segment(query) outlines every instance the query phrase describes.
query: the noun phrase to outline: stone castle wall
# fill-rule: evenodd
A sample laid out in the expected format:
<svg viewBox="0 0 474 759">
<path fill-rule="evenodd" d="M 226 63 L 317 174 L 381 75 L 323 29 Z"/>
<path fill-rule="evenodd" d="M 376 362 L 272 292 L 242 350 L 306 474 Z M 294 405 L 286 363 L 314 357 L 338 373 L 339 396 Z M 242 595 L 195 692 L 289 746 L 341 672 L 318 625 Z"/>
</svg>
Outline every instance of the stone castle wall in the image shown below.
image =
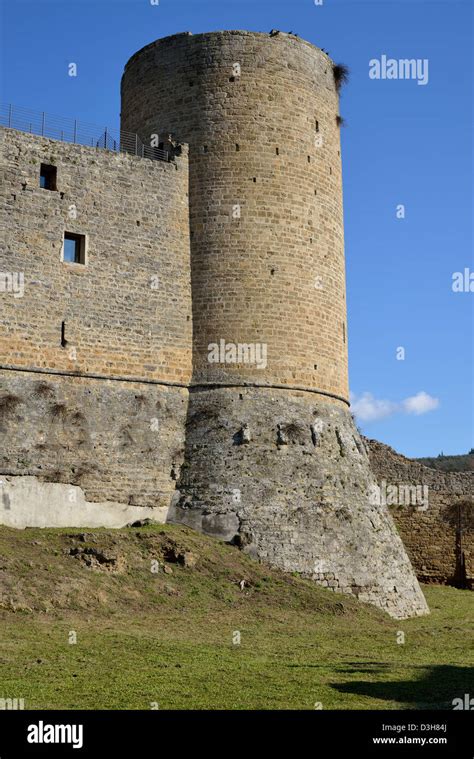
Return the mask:
<svg viewBox="0 0 474 759">
<path fill-rule="evenodd" d="M 193 384 L 239 384 L 243 382 L 308 388 L 348 398 L 345 287 L 340 139 L 336 118 L 340 110 L 331 61 L 323 51 L 291 35 L 244 32 L 220 32 L 194 35 L 182 34 L 156 41 L 135 54 L 126 65 L 122 83 L 122 129 L 137 132 L 147 144 L 154 133 L 170 132 L 190 146 L 190 207 L 194 335 Z M 264 343 L 268 347 L 267 366 L 208 362 L 208 345 L 222 340 L 236 344 Z"/>
<path fill-rule="evenodd" d="M 348 412 L 307 392 L 243 387 L 238 394 L 231 388 L 191 391 L 187 425 L 185 459 L 168 518 L 222 539 L 233 541 L 251 555 L 286 571 L 296 572 L 336 592 L 353 594 L 362 601 L 375 604 L 395 617 L 402 618 L 427 613 L 428 609 L 389 511 L 372 505 L 369 500 L 372 479 L 366 450 Z"/>
<path fill-rule="evenodd" d="M 388 505 L 418 577 L 423 582 L 432 582 L 474 588 L 474 472 L 444 472 L 427 467 L 420 463 L 409 459 L 376 440 L 366 440 L 368 447 L 371 465 L 380 488 L 384 482 L 384 491 L 390 496 L 388 486 L 426 487 L 427 505 L 414 496 L 408 504 L 404 489 L 400 491 L 403 503 Z"/>
<path fill-rule="evenodd" d="M 3 292 L 0 319 L 0 354 L 16 367 L 33 368 L 186 383 L 191 375 L 192 312 L 190 282 L 187 153 L 168 163 L 61 142 L 0 128 L 2 183 L 0 214 L 3 243 L 2 271 L 24 273 L 25 286 L 22 298 Z M 60 261 L 64 231 L 87 235 L 87 266 Z M 40 163 L 57 166 L 57 191 L 42 189 L 39 185 Z M 65 323 L 66 348 L 61 346 L 61 322 Z"/>
<path fill-rule="evenodd" d="M 0 270 L 25 273 L 24 297 L 2 291 L 0 400 L 2 522 L 8 523 L 86 524 L 95 502 L 108 523 L 122 524 L 154 507 L 157 518 L 182 522 L 237 544 L 258 558 L 374 604 L 398 618 L 427 613 L 428 608 L 388 509 L 375 507 L 369 498 L 374 481 L 366 451 L 348 410 L 347 344 L 338 94 L 331 60 L 324 52 L 292 35 L 221 32 L 194 36 L 186 34 L 160 40 L 139 51 L 127 64 L 122 82 L 122 129 L 138 133 L 147 146 L 156 134 L 190 144 L 169 164 L 2 131 L 4 180 L 0 212 L 6 243 Z M 64 231 L 87 235 L 87 265 L 67 264 L 60 259 Z M 210 362 L 209 344 L 244 347 L 247 360 L 229 361 L 229 354 Z M 40 163 L 57 165 L 57 192 L 39 188 Z"/>
<path fill-rule="evenodd" d="M 25 287 L 21 298 L 4 286 L 0 295 L 0 428 L 2 435 L 0 474 L 12 477 L 32 476 L 44 481 L 80 486 L 89 501 L 158 507 L 158 512 L 168 506 L 182 456 L 188 393 L 186 385 L 191 376 L 192 313 L 190 283 L 187 149 L 169 163 L 54 141 L 1 128 L 1 170 L 0 223 L 2 232 L 1 273 L 22 273 Z M 87 265 L 66 263 L 60 259 L 64 231 L 87 235 Z M 42 189 L 39 185 L 40 163 L 57 166 L 57 191 Z M 8 524 L 15 520 L 14 505 L 1 515 Z M 61 515 L 54 514 L 51 522 L 57 523 Z"/>
<path fill-rule="evenodd" d="M 191 261 L 193 313 L 193 371 L 186 426 L 184 461 L 168 518 L 237 544 L 252 555 L 288 571 L 296 571 L 333 590 L 353 594 L 399 618 L 429 611 L 388 510 L 374 508 L 367 498 L 372 480 L 368 459 L 348 410 L 347 351 L 340 139 L 338 124 L 339 100 L 331 60 L 324 52 L 292 35 L 218 32 L 195 35 L 183 34 L 157 41 L 135 54 L 127 64 L 122 81 L 122 128 L 139 134 L 146 144 L 154 134 L 172 133 L 177 140 L 189 143 Z M 222 343 L 226 345 L 267 346 L 266 363 L 228 361 L 226 355 L 211 363 L 208 346 Z"/>
</svg>

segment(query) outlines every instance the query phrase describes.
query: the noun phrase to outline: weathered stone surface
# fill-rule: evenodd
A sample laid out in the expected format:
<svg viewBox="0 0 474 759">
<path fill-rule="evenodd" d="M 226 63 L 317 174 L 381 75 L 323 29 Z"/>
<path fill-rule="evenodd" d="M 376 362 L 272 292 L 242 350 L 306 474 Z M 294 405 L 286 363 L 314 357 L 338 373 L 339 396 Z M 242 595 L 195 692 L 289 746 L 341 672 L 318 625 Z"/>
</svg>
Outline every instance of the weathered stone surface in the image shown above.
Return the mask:
<svg viewBox="0 0 474 759">
<path fill-rule="evenodd" d="M 85 500 L 98 502 L 96 510 L 100 513 L 99 503 L 109 501 L 122 504 L 123 525 L 140 518 L 152 517 L 152 513 L 138 507 L 155 507 L 156 521 L 161 521 L 175 489 L 175 478 L 182 462 L 188 389 L 155 385 L 114 381 L 109 383 L 95 379 L 80 377 L 65 377 L 0 371 L 0 431 L 3 443 L 0 449 L 0 474 L 33 476 L 43 481 L 81 487 Z M 81 512 L 80 504 L 68 503 L 68 491 L 66 487 L 55 497 L 54 506 L 48 507 L 37 486 L 32 492 L 30 484 L 23 494 L 30 505 L 32 518 L 41 518 L 34 501 L 41 500 L 44 517 L 51 519 L 51 526 L 58 526 L 62 518 L 58 510 L 58 499 L 64 499 L 64 525 L 92 526 L 90 508 Z M 16 512 L 18 519 L 25 519 L 29 512 L 25 501 L 25 508 Z M 15 518 L 14 513 L 2 510 L 4 520 Z M 2 398 L 14 400 L 2 408 Z M 78 522 L 70 521 L 74 513 Z"/>
<path fill-rule="evenodd" d="M 402 497 L 399 501 L 388 505 L 419 580 L 428 583 L 441 583 L 474 589 L 474 472 L 445 472 L 436 470 L 409 459 L 376 440 L 366 439 L 372 469 L 379 487 L 383 484 L 386 492 L 392 485 L 396 487 Z M 417 493 L 421 488 L 422 502 Z M 410 498 L 404 496 L 408 489 Z"/>
<path fill-rule="evenodd" d="M 185 459 L 179 484 L 180 497 L 174 500 L 168 518 L 241 545 L 250 555 L 289 571 L 296 571 L 331 589 L 355 594 L 361 600 L 373 603 L 399 618 L 426 613 L 428 609 L 396 529 L 387 509 L 370 503 L 372 479 L 366 452 L 349 413 L 310 394 L 275 390 L 222 388 L 191 393 Z M 249 445 L 235 447 L 233 435 L 247 423 L 255 432 Z M 294 430 L 286 445 L 278 445 L 277 430 L 283 427 Z M 320 445 L 314 447 L 311 427 L 316 423 L 320 434 Z"/>
</svg>

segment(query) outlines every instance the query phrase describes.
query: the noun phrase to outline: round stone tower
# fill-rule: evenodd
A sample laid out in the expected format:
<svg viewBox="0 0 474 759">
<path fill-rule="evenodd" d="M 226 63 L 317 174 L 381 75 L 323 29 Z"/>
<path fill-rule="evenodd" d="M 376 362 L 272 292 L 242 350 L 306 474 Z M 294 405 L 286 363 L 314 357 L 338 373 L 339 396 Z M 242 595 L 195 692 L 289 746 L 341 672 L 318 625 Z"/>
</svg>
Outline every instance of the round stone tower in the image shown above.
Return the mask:
<svg viewBox="0 0 474 759">
<path fill-rule="evenodd" d="M 138 133 L 145 145 L 166 141 L 169 136 L 189 144 L 189 184 L 193 325 L 193 367 L 186 438 L 186 454 L 170 518 L 236 543 L 256 557 L 291 571 L 296 571 L 338 591 L 352 593 L 401 617 L 428 611 L 407 556 L 386 508 L 377 505 L 366 451 L 349 413 L 341 161 L 338 118 L 339 100 L 333 61 L 321 50 L 291 34 L 229 31 L 195 35 L 186 33 L 158 40 L 139 51 L 127 63 L 122 81 L 122 129 Z"/>
</svg>

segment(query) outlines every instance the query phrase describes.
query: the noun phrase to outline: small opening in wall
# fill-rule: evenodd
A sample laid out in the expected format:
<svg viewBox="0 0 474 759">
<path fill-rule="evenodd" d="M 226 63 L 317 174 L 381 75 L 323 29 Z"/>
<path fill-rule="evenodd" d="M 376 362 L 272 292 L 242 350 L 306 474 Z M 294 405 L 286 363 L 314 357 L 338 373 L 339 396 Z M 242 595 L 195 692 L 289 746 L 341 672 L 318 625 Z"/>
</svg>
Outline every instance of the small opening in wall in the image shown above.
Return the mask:
<svg viewBox="0 0 474 759">
<path fill-rule="evenodd" d="M 319 132 L 319 122 L 317 119 L 315 122 L 315 128 L 316 132 Z"/>
<path fill-rule="evenodd" d="M 137 220 L 136 223 L 137 226 L 140 226 L 140 220 Z"/>
<path fill-rule="evenodd" d="M 203 152 L 206 153 L 208 152 L 208 147 L 209 146 L 205 145 L 203 147 Z"/>
<path fill-rule="evenodd" d="M 275 270 L 273 267 L 270 272 L 272 276 L 275 274 Z"/>
<path fill-rule="evenodd" d="M 309 164 L 311 160 L 311 158 L 308 154 L 307 159 Z"/>
<path fill-rule="evenodd" d="M 194 81 L 189 81 L 189 85 L 190 87 L 194 86 Z"/>
<path fill-rule="evenodd" d="M 314 189 L 314 195 L 317 195 L 317 189 Z"/>
<path fill-rule="evenodd" d="M 85 235 L 66 232 L 64 233 L 63 254 L 63 261 L 69 263 L 80 264 L 85 265 L 86 259 L 86 254 Z"/>
<path fill-rule="evenodd" d="M 40 169 L 40 187 L 47 190 L 56 191 L 57 168 L 55 166 L 42 163 Z"/>
<path fill-rule="evenodd" d="M 332 168 L 330 165 L 329 169 L 329 173 L 332 174 Z"/>
<path fill-rule="evenodd" d="M 314 364 L 314 369 L 317 370 L 318 366 L 317 368 L 317 364 Z"/>
<path fill-rule="evenodd" d="M 276 147 L 276 155 L 279 155 L 279 149 L 280 148 Z"/>
<path fill-rule="evenodd" d="M 312 236 L 309 240 L 311 244 L 313 243 L 313 239 Z"/>
<path fill-rule="evenodd" d="M 229 82 L 235 82 L 235 78 L 236 77 L 233 76 L 229 77 Z"/>
<path fill-rule="evenodd" d="M 61 347 L 65 348 L 67 344 L 67 341 L 65 337 L 65 323 L 66 322 L 62 321 L 61 326 Z"/>
<path fill-rule="evenodd" d="M 256 177 L 253 177 L 253 182 L 256 183 Z"/>
<path fill-rule="evenodd" d="M 238 144 L 235 145 L 236 151 L 236 152 L 240 151 L 240 145 Z"/>
</svg>

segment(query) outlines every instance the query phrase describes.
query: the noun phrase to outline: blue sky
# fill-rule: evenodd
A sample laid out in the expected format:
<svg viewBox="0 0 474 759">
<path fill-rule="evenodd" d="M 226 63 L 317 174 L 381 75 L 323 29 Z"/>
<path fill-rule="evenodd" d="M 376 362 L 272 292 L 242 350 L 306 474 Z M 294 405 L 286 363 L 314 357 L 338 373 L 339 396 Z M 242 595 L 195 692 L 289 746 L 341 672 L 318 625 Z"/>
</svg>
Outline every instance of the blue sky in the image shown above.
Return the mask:
<svg viewBox="0 0 474 759">
<path fill-rule="evenodd" d="M 452 292 L 452 273 L 474 268 L 472 255 L 473 131 L 472 1 L 374 0 L 367 2 L 326 0 L 318 7 L 313 0 L 159 0 L 159 6 L 143 0 L 1 0 L 1 101 L 117 128 L 120 108 L 119 87 L 123 67 L 130 55 L 153 39 L 182 31 L 198 32 L 227 29 L 292 31 L 327 50 L 336 62 L 345 62 L 351 70 L 350 82 L 343 92 L 341 110 L 347 125 L 342 129 L 349 330 L 350 382 L 359 425 L 364 433 L 389 444 L 409 456 L 465 453 L 473 444 L 473 292 Z M 420 85 L 414 80 L 369 79 L 369 61 L 385 54 L 389 59 L 428 59 L 428 84 Z M 67 75 L 70 62 L 77 63 L 77 78 Z M 395 217 L 398 204 L 405 205 L 405 219 Z M 405 360 L 396 360 L 396 350 L 405 348 Z"/>
</svg>

